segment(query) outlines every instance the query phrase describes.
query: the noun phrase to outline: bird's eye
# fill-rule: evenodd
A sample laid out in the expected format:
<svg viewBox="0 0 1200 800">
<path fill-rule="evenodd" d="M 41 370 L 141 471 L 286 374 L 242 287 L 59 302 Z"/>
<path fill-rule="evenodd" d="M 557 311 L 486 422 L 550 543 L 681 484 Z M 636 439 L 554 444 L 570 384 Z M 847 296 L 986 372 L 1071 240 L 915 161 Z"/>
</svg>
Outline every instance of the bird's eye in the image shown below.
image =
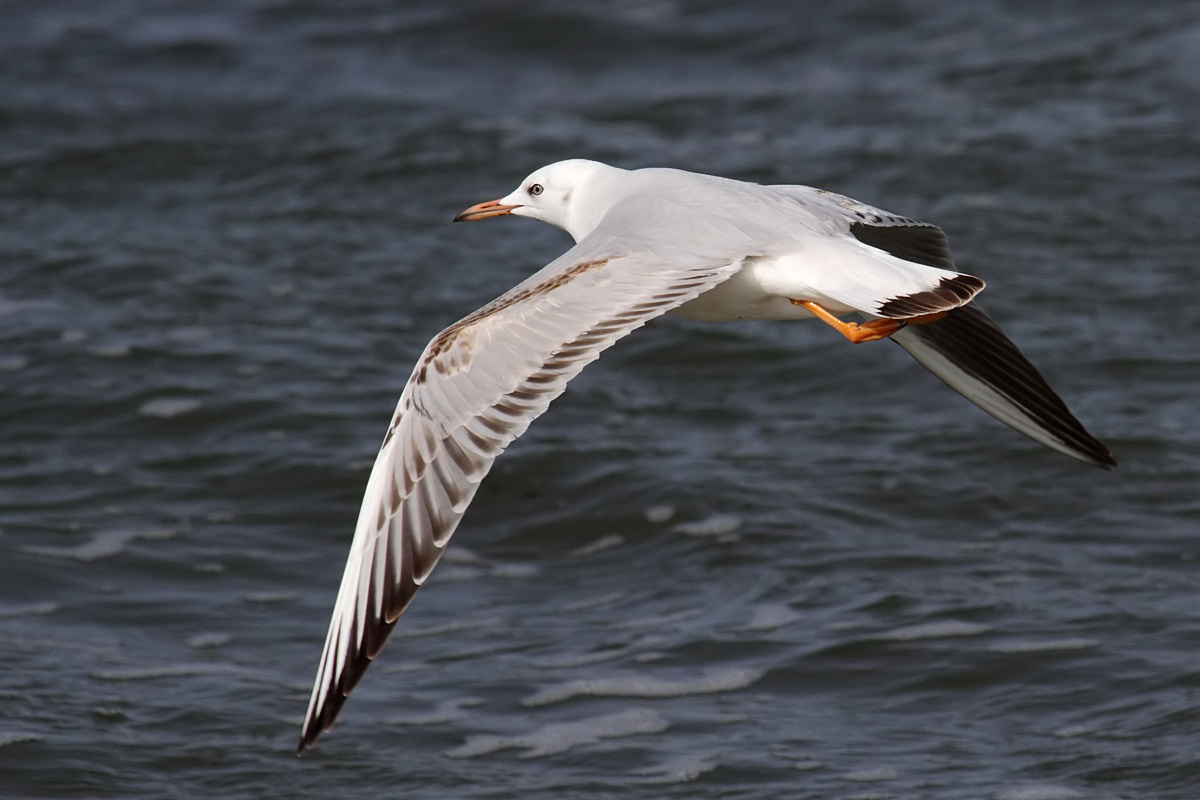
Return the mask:
<svg viewBox="0 0 1200 800">
<path fill-rule="evenodd" d="M 529 194 L 533 196 L 537 196 L 543 193 L 544 187 L 540 184 L 535 183 L 529 187 Z"/>
</svg>

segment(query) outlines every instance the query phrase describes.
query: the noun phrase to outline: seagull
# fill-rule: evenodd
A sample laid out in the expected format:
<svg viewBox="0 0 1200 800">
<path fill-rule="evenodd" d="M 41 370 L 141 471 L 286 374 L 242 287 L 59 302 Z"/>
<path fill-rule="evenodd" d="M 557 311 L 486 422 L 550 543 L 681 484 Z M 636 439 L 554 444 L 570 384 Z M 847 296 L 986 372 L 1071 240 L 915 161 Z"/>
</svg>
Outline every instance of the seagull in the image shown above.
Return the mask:
<svg viewBox="0 0 1200 800">
<path fill-rule="evenodd" d="M 564 229 L 577 244 L 511 290 L 437 334 L 426 347 L 407 382 L 371 472 L 303 725 L 300 753 L 331 727 L 340 709 L 421 585 L 426 581 L 494 460 L 564 391 L 568 382 L 613 343 L 665 312 L 703 321 L 820 319 L 854 343 L 890 339 L 983 411 L 1049 448 L 1100 468 L 1117 466 L 1108 449 L 1085 429 L 1016 346 L 973 301 L 985 282 L 956 270 L 942 229 L 837 194 L 801 185 L 761 185 L 667 168 L 628 170 L 577 158 L 535 170 L 508 196 L 469 207 L 453 221 L 471 221 L 507 215 L 532 218 Z"/>
</svg>

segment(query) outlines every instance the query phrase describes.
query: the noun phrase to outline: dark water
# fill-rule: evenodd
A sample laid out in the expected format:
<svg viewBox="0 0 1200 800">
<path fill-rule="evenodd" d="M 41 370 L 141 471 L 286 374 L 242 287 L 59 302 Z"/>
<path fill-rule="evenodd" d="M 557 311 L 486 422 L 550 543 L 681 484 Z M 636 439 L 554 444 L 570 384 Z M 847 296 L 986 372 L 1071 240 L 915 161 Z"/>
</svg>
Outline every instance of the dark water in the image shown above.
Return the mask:
<svg viewBox="0 0 1200 800">
<path fill-rule="evenodd" d="M 1200 795 L 1200 410 L 1199 406 L 1200 6 L 1193 2 L 962 3 L 474 2 L 11 0 L 0 8 L 0 714 L 0 794 L 6 797 L 819 798 L 1194 798 Z M 852 347 L 823 325 L 655 323 L 606 354 L 496 466 L 440 568 L 344 711 L 341 724 L 302 760 L 292 753 L 368 468 L 412 363 L 430 336 L 564 250 L 564 234 L 524 220 L 448 225 L 462 207 L 507 193 L 530 169 L 569 156 L 823 186 L 947 228 L 962 268 L 987 278 L 986 305 L 1123 464 L 1108 474 L 1043 450 L 970 407 L 889 343 Z"/>
</svg>

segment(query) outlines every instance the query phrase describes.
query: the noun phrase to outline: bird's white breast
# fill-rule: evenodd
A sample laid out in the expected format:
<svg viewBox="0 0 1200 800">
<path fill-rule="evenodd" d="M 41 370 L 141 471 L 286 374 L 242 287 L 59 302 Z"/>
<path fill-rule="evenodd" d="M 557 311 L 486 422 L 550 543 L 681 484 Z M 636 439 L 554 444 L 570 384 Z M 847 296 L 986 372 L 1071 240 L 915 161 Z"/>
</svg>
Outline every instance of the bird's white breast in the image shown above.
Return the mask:
<svg viewBox="0 0 1200 800">
<path fill-rule="evenodd" d="M 791 300 L 808 300 L 820 303 L 835 314 L 845 314 L 856 310 L 824 296 L 822 292 L 807 279 L 804 261 L 797 255 L 773 257 L 753 257 L 745 259 L 742 269 L 730 278 L 696 298 L 680 306 L 670 313 L 690 319 L 706 322 L 720 322 L 740 320 L 780 320 L 813 318 L 805 308 L 793 304 Z"/>
</svg>

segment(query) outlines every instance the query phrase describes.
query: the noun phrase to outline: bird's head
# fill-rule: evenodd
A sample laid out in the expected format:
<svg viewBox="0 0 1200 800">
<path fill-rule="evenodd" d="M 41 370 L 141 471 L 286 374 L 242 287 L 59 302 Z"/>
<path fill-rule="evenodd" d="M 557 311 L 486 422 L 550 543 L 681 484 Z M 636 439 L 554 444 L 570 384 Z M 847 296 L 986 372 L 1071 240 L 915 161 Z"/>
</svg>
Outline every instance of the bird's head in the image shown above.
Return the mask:
<svg viewBox="0 0 1200 800">
<path fill-rule="evenodd" d="M 554 225 L 568 232 L 577 242 L 591 231 L 616 198 L 607 189 L 610 183 L 607 179 L 624 171 L 598 162 L 579 159 L 573 159 L 555 163 L 538 169 L 523 180 L 517 189 L 505 197 L 471 206 L 455 217 L 454 221 L 469 221 L 504 215 L 524 216 Z"/>
</svg>

